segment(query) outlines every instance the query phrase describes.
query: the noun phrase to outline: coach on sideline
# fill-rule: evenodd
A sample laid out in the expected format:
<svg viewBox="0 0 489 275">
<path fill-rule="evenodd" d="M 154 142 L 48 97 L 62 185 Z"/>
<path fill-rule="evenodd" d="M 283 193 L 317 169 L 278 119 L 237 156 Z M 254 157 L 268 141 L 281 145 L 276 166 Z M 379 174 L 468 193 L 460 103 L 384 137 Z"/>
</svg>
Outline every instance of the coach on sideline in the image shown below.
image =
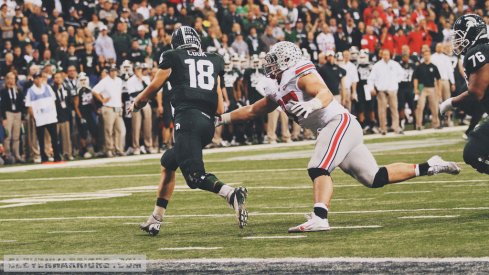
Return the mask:
<svg viewBox="0 0 489 275">
<path fill-rule="evenodd" d="M 104 129 L 105 151 L 107 157 L 113 157 L 114 153 L 118 155 L 123 155 L 123 138 L 125 133 L 125 129 L 122 117 L 122 86 L 123 84 L 122 79 L 117 76 L 118 71 L 115 64 L 110 67 L 109 75 L 99 81 L 97 85 L 92 89 L 94 97 L 103 104 L 102 110 L 102 114 Z"/>
</svg>

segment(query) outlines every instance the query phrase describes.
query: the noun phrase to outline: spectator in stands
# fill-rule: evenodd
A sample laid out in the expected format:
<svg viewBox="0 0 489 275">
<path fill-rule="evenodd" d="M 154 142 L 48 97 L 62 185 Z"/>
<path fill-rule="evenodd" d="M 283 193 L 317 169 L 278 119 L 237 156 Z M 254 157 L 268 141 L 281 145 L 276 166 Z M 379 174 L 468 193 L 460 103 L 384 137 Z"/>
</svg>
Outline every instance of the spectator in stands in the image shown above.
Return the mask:
<svg viewBox="0 0 489 275">
<path fill-rule="evenodd" d="M 106 60 L 111 61 L 109 60 L 115 61 L 117 60 L 114 46 L 112 38 L 108 35 L 107 25 L 106 27 L 105 25 L 100 28 L 100 33 L 95 42 L 95 50 L 98 56 L 102 56 Z"/>
<path fill-rule="evenodd" d="M 271 46 L 278 42 L 278 41 L 273 35 L 273 29 L 271 26 L 267 26 L 265 30 L 265 33 L 261 36 L 261 40 L 264 45 L 264 51 L 267 52 L 268 52 Z"/>
<path fill-rule="evenodd" d="M 328 51 L 336 49 L 335 48 L 335 40 L 333 35 L 331 32 L 327 23 L 322 23 L 321 26 L 321 31 L 316 37 L 316 42 L 318 47 L 320 51 L 324 53 Z"/>
<path fill-rule="evenodd" d="M 238 33 L 234 41 L 231 46 L 236 53 L 241 56 L 249 56 L 249 51 L 247 43 L 244 41 L 242 33 Z"/>
<path fill-rule="evenodd" d="M 20 154 L 20 133 L 22 122 L 22 114 L 24 110 L 23 101 L 24 99 L 22 91 L 18 87 L 16 81 L 16 77 L 14 73 L 11 72 L 6 75 L 5 82 L 5 88 L 0 91 L 0 96 L 1 100 L 0 103 L 1 115 L 3 119 L 3 126 L 8 134 L 3 143 L 4 145 L 4 151 L 6 155 L 14 157 L 17 162 L 24 163 L 25 161 Z"/>
</svg>

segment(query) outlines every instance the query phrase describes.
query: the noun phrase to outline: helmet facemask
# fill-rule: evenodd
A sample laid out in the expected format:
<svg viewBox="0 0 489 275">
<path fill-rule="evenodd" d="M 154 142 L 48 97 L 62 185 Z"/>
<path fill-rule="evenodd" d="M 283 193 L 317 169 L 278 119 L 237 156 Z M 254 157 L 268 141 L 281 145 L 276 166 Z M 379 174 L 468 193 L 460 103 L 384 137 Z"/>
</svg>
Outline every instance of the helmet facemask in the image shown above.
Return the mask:
<svg viewBox="0 0 489 275">
<path fill-rule="evenodd" d="M 465 38 L 467 34 L 467 31 L 458 30 L 453 32 L 451 41 L 454 54 L 458 56 L 459 55 L 465 52 L 465 49 L 470 45 L 470 41 L 469 40 Z"/>
<path fill-rule="evenodd" d="M 281 71 L 278 66 L 278 57 L 273 53 L 267 53 L 265 57 L 265 62 L 263 66 L 264 71 L 266 76 L 271 78 L 275 79 L 276 77 Z"/>
</svg>

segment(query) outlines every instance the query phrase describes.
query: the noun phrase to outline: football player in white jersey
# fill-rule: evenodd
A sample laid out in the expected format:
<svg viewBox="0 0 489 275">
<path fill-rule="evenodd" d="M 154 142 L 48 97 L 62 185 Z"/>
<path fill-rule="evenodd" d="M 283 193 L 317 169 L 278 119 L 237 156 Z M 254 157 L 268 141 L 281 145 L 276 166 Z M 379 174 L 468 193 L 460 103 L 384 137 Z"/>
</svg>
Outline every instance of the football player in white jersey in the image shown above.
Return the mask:
<svg viewBox="0 0 489 275">
<path fill-rule="evenodd" d="M 290 42 L 279 42 L 272 47 L 266 57 L 264 67 L 267 76 L 277 80 L 278 86 L 269 85 L 264 98 L 251 105 L 243 107 L 221 116 L 217 124 L 225 124 L 238 121 L 249 120 L 271 111 L 280 106 L 302 126 L 318 132 L 316 145 L 308 166 L 308 174 L 313 182 L 314 198 L 314 209 L 306 222 L 288 229 L 290 233 L 297 232 L 324 231 L 330 229 L 327 217 L 333 192 L 333 183 L 330 174 L 337 166 L 366 186 L 372 188 L 378 188 L 388 184 L 407 180 L 419 176 L 432 175 L 440 173 L 458 174 L 460 170 L 456 163 L 444 161 L 438 156 L 434 156 L 424 163 L 418 164 L 396 163 L 380 167 L 363 142 L 363 133 L 361 127 L 356 118 L 336 101 L 311 62 L 303 59 L 301 50 L 294 44 Z"/>
</svg>

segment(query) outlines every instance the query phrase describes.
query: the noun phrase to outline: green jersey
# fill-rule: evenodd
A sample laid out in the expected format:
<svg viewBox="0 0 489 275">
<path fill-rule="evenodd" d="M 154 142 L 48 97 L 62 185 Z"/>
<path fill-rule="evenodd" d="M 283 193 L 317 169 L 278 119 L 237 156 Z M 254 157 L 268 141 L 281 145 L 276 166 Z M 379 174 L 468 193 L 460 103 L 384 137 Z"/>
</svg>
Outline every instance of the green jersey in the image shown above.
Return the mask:
<svg viewBox="0 0 489 275">
<path fill-rule="evenodd" d="M 171 103 L 175 109 L 175 113 L 190 109 L 197 109 L 211 116 L 214 116 L 217 108 L 217 103 L 218 99 L 217 94 L 218 76 L 222 81 L 224 73 L 224 61 L 221 55 L 213 53 L 201 52 L 193 50 L 179 49 L 166 51 L 162 54 L 159 61 L 159 68 L 164 69 L 171 69 L 171 73 L 169 79 L 172 89 Z"/>
</svg>

